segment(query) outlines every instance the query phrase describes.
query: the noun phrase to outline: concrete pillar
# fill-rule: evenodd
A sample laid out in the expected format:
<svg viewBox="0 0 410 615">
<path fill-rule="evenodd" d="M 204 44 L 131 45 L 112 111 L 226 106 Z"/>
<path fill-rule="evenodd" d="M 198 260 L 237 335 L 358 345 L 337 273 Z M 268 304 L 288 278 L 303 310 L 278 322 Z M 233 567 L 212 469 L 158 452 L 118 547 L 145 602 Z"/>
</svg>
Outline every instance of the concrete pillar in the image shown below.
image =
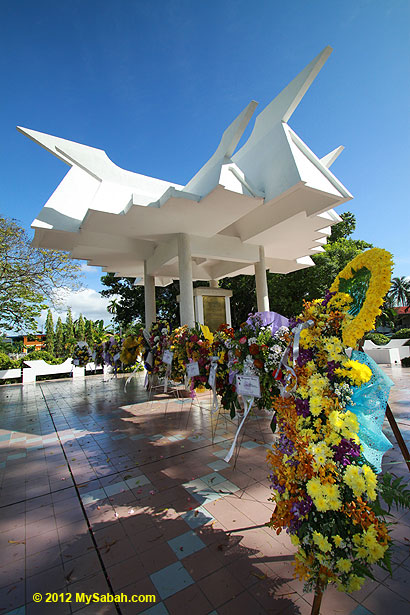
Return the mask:
<svg viewBox="0 0 410 615">
<path fill-rule="evenodd" d="M 266 311 L 270 311 L 267 281 L 266 271 L 265 256 L 264 247 L 259 245 L 259 262 L 255 263 L 254 267 L 255 267 L 256 292 L 257 298 L 257 308 L 259 312 Z"/>
<path fill-rule="evenodd" d="M 193 327 L 195 323 L 193 293 L 192 266 L 190 240 L 189 235 L 180 233 L 178 236 L 178 255 L 179 273 L 180 295 L 180 321 L 181 325 L 188 325 L 189 327 Z"/>
<path fill-rule="evenodd" d="M 214 280 L 210 280 L 209 285 L 212 288 L 219 288 L 219 282 L 220 281 L 212 279 Z"/>
<path fill-rule="evenodd" d="M 156 311 L 155 288 L 155 277 L 148 274 L 147 271 L 147 264 L 144 260 L 144 292 L 145 314 L 145 326 L 148 331 L 154 321 L 156 323 Z"/>
</svg>

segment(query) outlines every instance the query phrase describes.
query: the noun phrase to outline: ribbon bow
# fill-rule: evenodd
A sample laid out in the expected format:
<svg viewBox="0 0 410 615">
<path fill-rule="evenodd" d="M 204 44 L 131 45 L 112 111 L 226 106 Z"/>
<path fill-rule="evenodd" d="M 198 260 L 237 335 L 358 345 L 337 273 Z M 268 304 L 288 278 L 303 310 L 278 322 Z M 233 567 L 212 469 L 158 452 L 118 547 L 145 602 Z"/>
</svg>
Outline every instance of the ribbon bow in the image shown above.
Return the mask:
<svg viewBox="0 0 410 615">
<path fill-rule="evenodd" d="M 286 374 L 284 378 L 285 383 L 284 384 L 279 383 L 280 392 L 282 397 L 287 398 L 296 390 L 297 384 L 297 379 L 296 374 L 293 368 L 289 366 L 287 360 L 292 343 L 290 343 L 283 353 L 277 370 L 274 376 L 276 380 L 282 367 L 286 370 Z M 300 337 L 302 330 L 309 328 L 314 324 L 314 320 L 310 320 L 298 324 L 294 329 L 294 335 L 292 352 L 293 362 L 293 367 L 294 367 L 299 356 L 300 344 Z M 287 387 L 291 381 L 293 376 L 295 380 L 294 385 L 290 391 L 287 390 Z"/>
</svg>

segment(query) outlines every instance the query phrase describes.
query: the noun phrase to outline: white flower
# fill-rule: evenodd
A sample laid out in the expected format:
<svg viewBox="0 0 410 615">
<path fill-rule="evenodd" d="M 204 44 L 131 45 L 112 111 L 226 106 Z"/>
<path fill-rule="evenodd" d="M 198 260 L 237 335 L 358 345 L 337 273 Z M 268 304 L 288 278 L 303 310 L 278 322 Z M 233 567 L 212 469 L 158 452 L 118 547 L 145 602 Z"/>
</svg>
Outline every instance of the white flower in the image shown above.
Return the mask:
<svg viewBox="0 0 410 615">
<path fill-rule="evenodd" d="M 289 328 L 285 326 L 281 326 L 275 333 L 274 337 L 281 338 L 286 334 L 289 332 Z"/>
</svg>

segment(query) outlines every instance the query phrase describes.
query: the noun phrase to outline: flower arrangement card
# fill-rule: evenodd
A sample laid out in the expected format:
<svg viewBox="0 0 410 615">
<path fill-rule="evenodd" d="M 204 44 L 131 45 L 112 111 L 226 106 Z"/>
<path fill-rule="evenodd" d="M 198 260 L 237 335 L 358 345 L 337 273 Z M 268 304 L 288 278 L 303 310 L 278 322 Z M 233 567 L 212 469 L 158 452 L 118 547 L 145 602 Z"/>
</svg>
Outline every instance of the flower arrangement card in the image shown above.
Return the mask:
<svg viewBox="0 0 410 615">
<path fill-rule="evenodd" d="M 245 396 L 257 398 L 261 398 L 260 381 L 258 376 L 246 376 L 237 374 L 236 379 L 236 389 L 238 394 Z"/>
<path fill-rule="evenodd" d="M 170 365 L 172 364 L 173 356 L 173 352 L 168 350 L 165 350 L 163 356 L 163 363 Z"/>
<path fill-rule="evenodd" d="M 215 363 L 211 365 L 209 373 L 208 381 L 209 385 L 213 388 L 215 385 L 216 376 L 217 364 Z"/>
<path fill-rule="evenodd" d="M 191 378 L 199 375 L 199 369 L 198 362 L 194 362 L 188 363 L 186 366 L 186 373 L 188 378 Z"/>
</svg>

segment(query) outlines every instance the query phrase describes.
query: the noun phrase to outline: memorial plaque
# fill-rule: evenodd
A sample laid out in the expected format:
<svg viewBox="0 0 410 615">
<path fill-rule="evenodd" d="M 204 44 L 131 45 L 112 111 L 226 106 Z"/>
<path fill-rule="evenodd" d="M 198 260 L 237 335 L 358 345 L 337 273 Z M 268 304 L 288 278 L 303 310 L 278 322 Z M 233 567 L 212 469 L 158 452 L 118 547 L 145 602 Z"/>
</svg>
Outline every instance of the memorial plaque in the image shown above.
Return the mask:
<svg viewBox="0 0 410 615">
<path fill-rule="evenodd" d="M 204 324 L 209 327 L 210 331 L 215 332 L 221 324 L 226 323 L 226 317 L 225 296 L 217 296 L 203 295 L 203 302 Z"/>
</svg>

